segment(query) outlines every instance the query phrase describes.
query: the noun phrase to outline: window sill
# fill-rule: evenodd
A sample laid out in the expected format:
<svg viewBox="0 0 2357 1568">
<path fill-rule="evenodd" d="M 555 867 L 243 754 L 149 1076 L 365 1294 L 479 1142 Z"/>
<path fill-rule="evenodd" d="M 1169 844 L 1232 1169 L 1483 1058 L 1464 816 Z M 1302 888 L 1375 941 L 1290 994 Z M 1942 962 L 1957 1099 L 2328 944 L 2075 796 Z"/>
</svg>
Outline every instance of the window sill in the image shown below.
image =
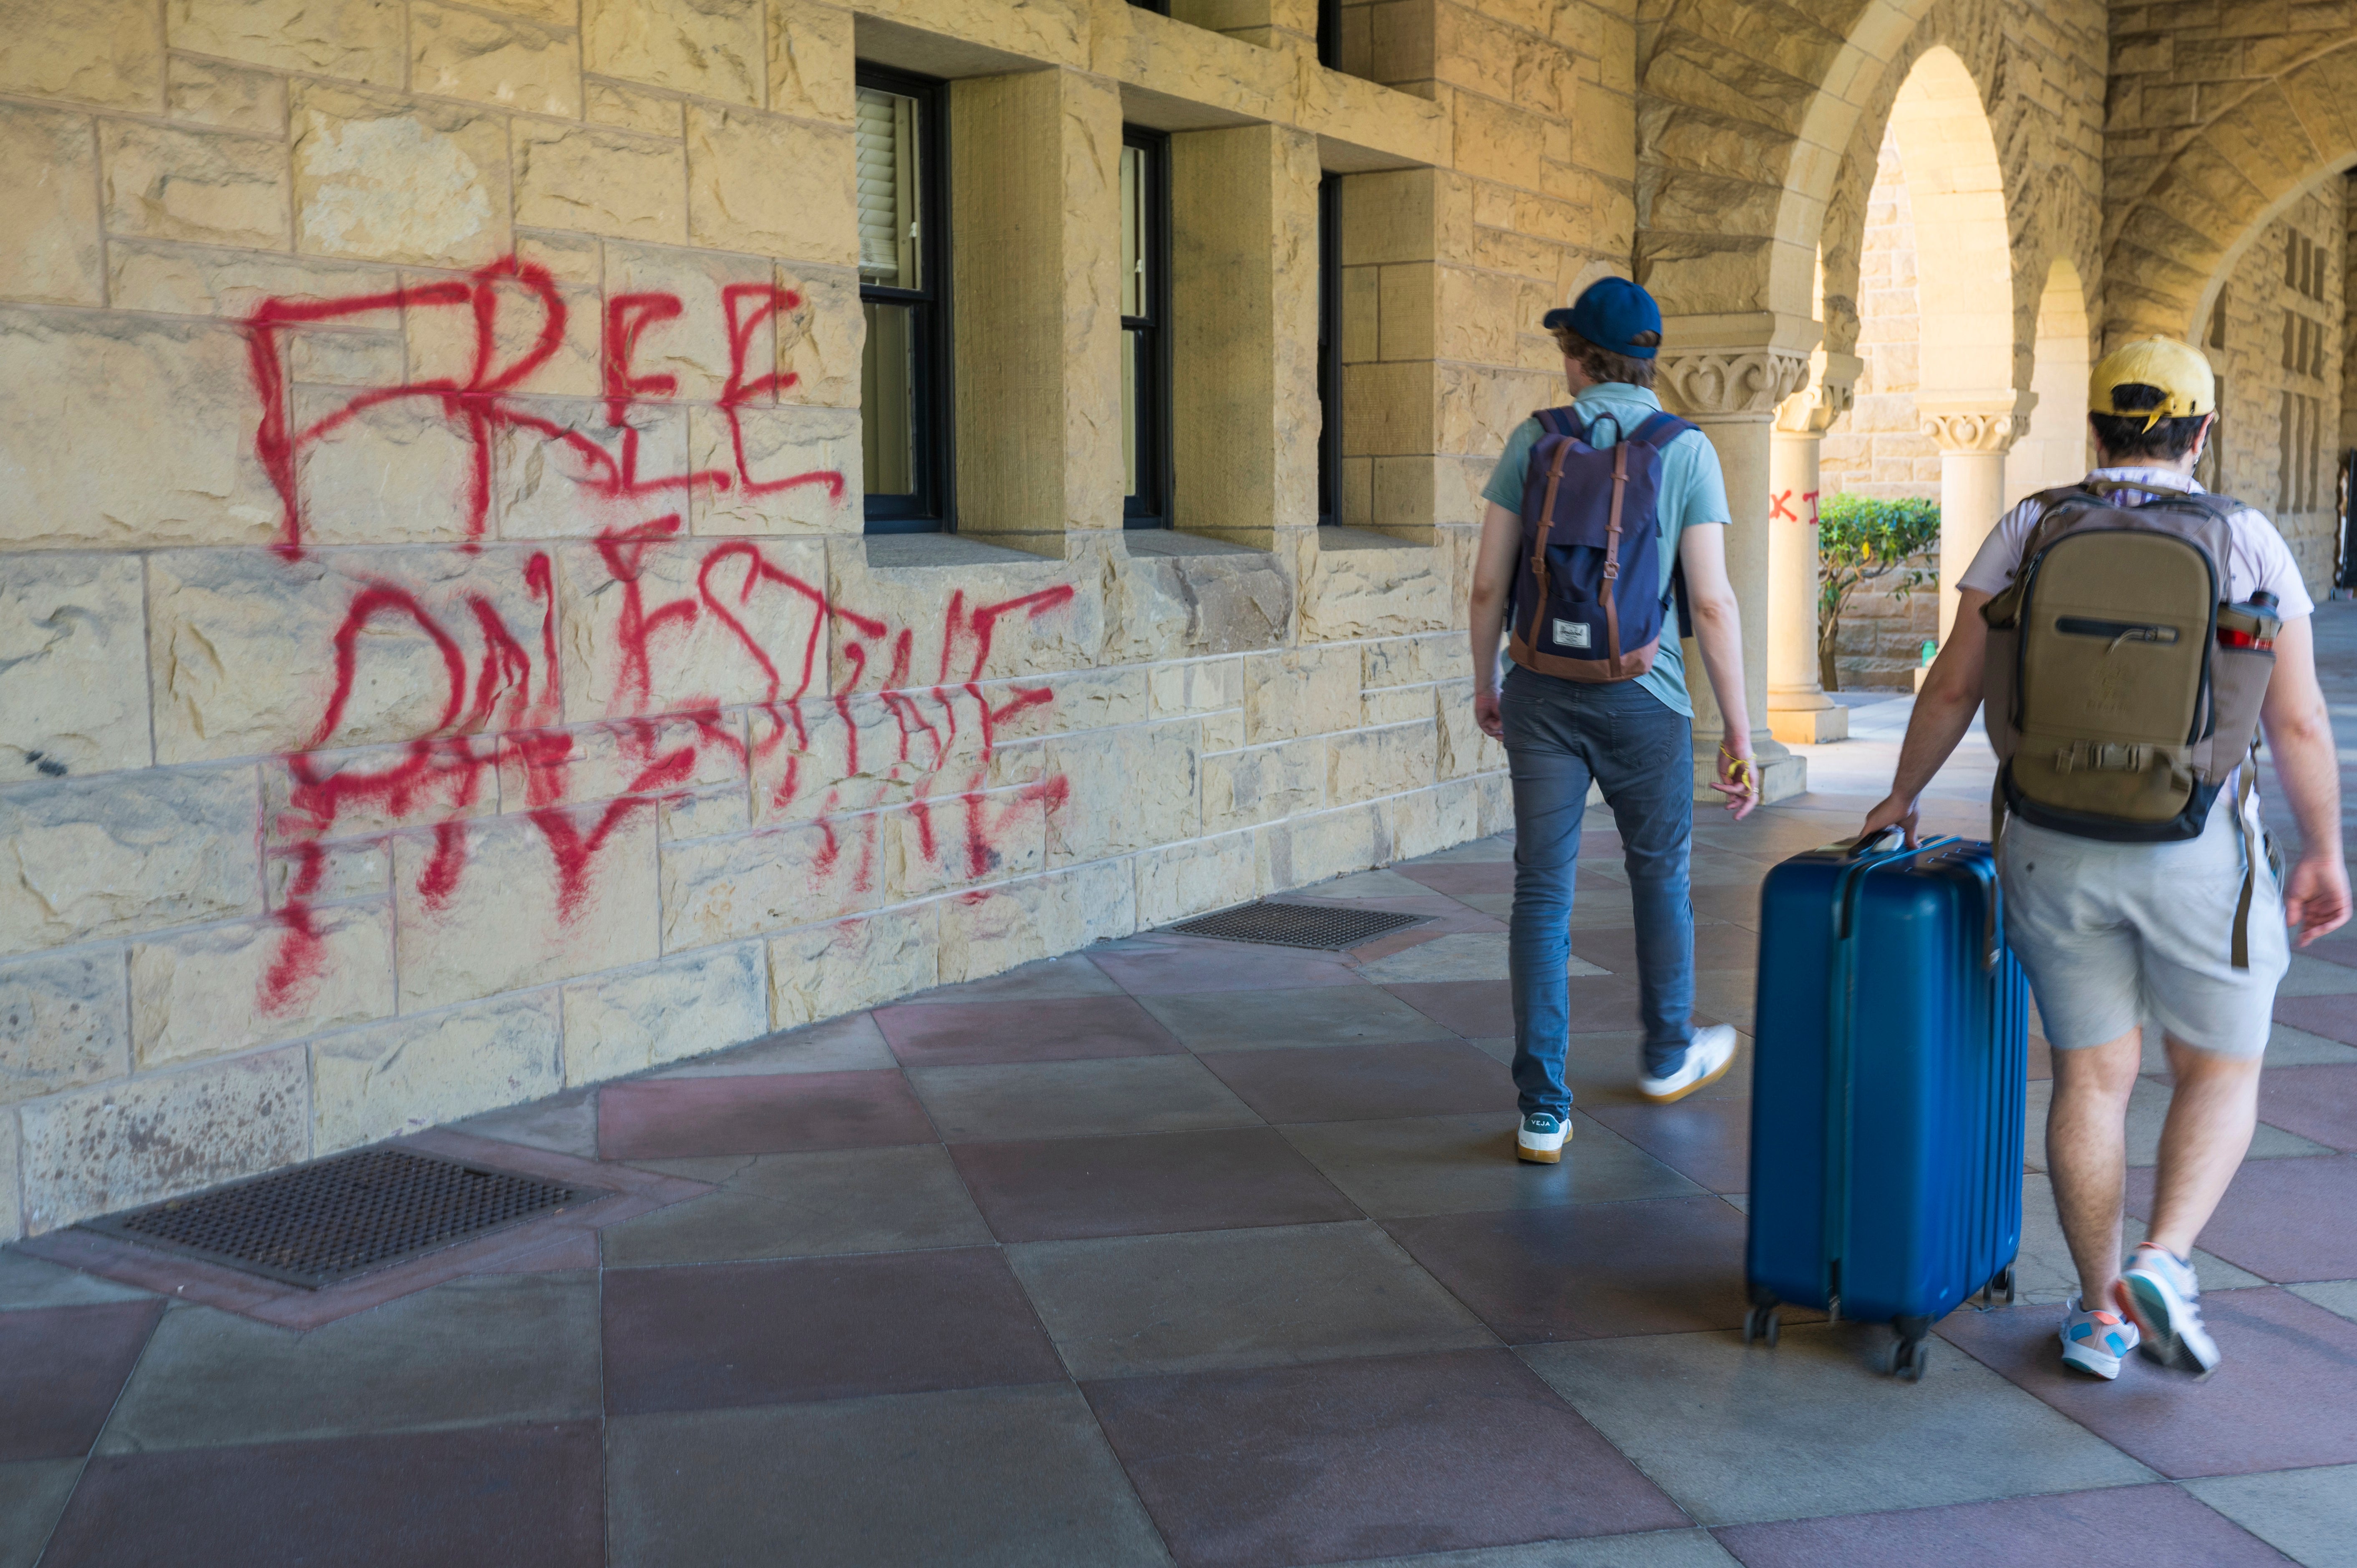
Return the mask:
<svg viewBox="0 0 2357 1568">
<path fill-rule="evenodd" d="M 1408 540 L 1372 530 L 1340 524 L 1326 524 L 1318 528 L 1316 534 L 1320 553 L 1375 550 L 1427 550 L 1435 547 L 1431 540 Z"/>
<path fill-rule="evenodd" d="M 1128 553 L 1133 557 L 1267 556 L 1269 552 L 1205 536 L 1168 530 L 1129 530 L 1123 536 Z"/>
<path fill-rule="evenodd" d="M 869 535 L 864 539 L 866 564 L 870 570 L 930 569 L 982 565 L 1055 565 L 1050 558 L 953 533 L 924 532 Z"/>
</svg>

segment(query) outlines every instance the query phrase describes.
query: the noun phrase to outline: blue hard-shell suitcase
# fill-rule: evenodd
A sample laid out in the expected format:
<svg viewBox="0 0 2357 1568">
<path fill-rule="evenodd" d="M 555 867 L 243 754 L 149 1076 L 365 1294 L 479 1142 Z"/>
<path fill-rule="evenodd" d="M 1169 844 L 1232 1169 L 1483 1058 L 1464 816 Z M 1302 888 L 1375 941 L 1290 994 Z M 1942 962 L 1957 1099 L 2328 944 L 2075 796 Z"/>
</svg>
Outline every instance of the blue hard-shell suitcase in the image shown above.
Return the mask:
<svg viewBox="0 0 2357 1568">
<path fill-rule="evenodd" d="M 1786 859 L 1764 880 L 1756 1019 L 1746 1337 L 1775 1343 L 1779 1302 L 1825 1309 L 1835 1319 L 1891 1322 L 1897 1333 L 1888 1369 L 1910 1381 L 1921 1375 L 1930 1326 L 1977 1292 L 2009 1302 L 2020 1235 L 2028 994 L 2021 970 L 2006 945 L 1995 858 L 1988 843 L 1932 837 L 1912 850 L 1882 847 L 1840 844 Z"/>
</svg>

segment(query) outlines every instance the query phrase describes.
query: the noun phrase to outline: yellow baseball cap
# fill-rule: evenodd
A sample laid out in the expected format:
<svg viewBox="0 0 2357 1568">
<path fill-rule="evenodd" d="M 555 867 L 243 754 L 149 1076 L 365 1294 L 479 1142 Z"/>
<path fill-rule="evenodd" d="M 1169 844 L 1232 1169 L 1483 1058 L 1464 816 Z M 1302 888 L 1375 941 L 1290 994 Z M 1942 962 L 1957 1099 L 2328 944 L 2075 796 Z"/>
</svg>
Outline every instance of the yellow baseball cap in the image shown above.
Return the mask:
<svg viewBox="0 0 2357 1568">
<path fill-rule="evenodd" d="M 2196 416 L 2215 412 L 2215 375 L 2201 351 L 2182 341 L 2156 336 L 2126 345 L 2104 357 L 2090 375 L 2088 405 L 2092 413 L 2131 418 L 2143 415 L 2147 432 L 2161 419 Z M 2114 406 L 2115 389 L 2133 383 L 2158 388 L 2165 395 L 2158 407 L 2126 409 Z"/>
</svg>

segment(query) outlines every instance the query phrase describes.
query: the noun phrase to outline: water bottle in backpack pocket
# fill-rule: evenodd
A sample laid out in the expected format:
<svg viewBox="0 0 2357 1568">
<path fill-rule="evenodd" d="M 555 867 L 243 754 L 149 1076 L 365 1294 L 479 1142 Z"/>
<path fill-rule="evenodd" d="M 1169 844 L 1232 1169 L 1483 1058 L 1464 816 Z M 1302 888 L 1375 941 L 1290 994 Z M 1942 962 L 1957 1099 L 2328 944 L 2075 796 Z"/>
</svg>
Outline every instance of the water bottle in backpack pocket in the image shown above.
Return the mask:
<svg viewBox="0 0 2357 1568">
<path fill-rule="evenodd" d="M 1676 585 L 1663 592 L 1658 510 L 1663 449 L 1693 424 L 1665 413 L 1654 413 L 1607 449 L 1592 444 L 1595 422 L 1584 422 L 1575 407 L 1535 413 L 1542 433 L 1527 465 L 1509 650 L 1513 661 L 1537 672 L 1581 682 L 1605 682 L 1632 680 L 1652 670 L 1663 638 L 1678 634 L 1666 624 Z"/>
</svg>

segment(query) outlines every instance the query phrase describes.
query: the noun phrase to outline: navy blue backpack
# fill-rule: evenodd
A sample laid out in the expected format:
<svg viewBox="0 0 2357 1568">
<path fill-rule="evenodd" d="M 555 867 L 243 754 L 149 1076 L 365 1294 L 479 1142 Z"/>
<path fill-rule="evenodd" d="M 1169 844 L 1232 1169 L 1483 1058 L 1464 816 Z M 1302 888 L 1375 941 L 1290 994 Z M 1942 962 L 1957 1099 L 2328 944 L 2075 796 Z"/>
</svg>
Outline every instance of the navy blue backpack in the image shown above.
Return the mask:
<svg viewBox="0 0 2357 1568">
<path fill-rule="evenodd" d="M 1655 412 L 1605 451 L 1589 444 L 1592 426 L 1569 407 L 1537 411 L 1542 434 L 1527 464 L 1509 653 L 1517 663 L 1541 673 L 1593 683 L 1632 680 L 1651 671 L 1682 575 L 1674 570 L 1671 592 L 1662 592 L 1657 511 L 1663 447 L 1694 425 L 1667 413 Z"/>
</svg>

